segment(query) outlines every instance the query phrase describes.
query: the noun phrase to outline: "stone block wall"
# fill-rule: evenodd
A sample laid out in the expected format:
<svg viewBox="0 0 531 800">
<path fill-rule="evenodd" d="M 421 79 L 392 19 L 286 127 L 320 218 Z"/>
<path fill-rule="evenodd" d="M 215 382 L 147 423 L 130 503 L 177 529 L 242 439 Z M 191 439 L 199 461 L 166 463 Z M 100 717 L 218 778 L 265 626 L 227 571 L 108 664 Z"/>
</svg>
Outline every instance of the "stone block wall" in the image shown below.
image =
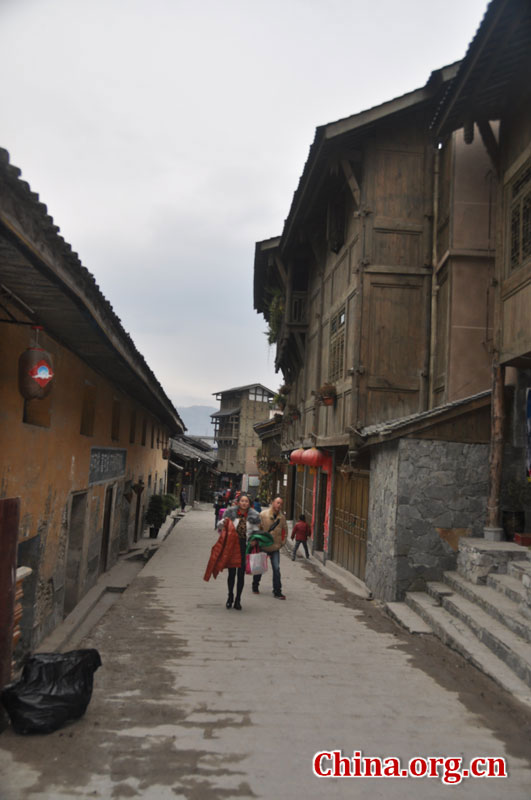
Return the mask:
<svg viewBox="0 0 531 800">
<path fill-rule="evenodd" d="M 383 600 L 402 600 L 407 591 L 423 591 L 427 581 L 441 580 L 444 571 L 455 569 L 457 561 L 457 543 L 460 535 L 482 537 L 488 490 L 488 445 L 409 439 L 374 448 L 371 460 L 371 471 L 366 582 L 375 596 Z"/>
<path fill-rule="evenodd" d="M 365 580 L 368 587 L 377 598 L 387 601 L 396 599 L 396 575 L 397 571 L 396 550 L 396 515 L 398 491 L 398 460 L 399 450 L 397 441 L 374 449 L 371 458 L 367 543 L 367 558 Z"/>
</svg>

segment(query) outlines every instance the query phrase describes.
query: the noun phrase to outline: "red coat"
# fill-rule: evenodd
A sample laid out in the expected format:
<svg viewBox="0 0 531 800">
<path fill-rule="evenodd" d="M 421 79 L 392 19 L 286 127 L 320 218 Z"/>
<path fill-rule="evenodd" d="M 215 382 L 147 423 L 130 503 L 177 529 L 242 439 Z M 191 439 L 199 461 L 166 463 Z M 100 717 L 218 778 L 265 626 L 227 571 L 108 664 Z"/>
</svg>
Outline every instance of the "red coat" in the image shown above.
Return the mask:
<svg viewBox="0 0 531 800">
<path fill-rule="evenodd" d="M 223 528 L 217 541 L 212 548 L 210 558 L 204 576 L 204 580 L 208 581 L 212 575 L 215 579 L 224 568 L 241 567 L 241 554 L 239 536 L 231 520 L 225 517 Z"/>
<path fill-rule="evenodd" d="M 295 539 L 296 541 L 300 541 L 304 542 L 311 535 L 311 531 L 310 527 L 306 522 L 298 521 L 294 527 L 291 535 L 291 539 Z"/>
</svg>

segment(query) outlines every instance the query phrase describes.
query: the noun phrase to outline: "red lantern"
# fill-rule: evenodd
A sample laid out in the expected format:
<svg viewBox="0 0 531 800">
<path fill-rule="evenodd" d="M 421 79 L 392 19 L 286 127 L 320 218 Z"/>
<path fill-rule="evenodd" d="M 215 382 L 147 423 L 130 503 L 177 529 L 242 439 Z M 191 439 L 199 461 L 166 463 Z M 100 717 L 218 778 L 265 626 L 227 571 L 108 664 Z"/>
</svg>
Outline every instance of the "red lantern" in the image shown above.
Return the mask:
<svg viewBox="0 0 531 800">
<path fill-rule="evenodd" d="M 324 465 L 324 455 L 321 451 L 314 447 L 304 450 L 301 461 L 304 465 L 312 467 L 316 467 Z"/>
<path fill-rule="evenodd" d="M 18 381 L 20 394 L 28 400 L 45 398 L 51 390 L 54 377 L 53 363 L 51 355 L 38 345 L 38 336 L 41 326 L 32 326 L 35 333 L 35 343 L 19 357 L 18 372 Z"/>
<path fill-rule="evenodd" d="M 291 452 L 290 459 L 290 463 L 293 464 L 301 464 L 302 462 L 302 457 L 305 451 L 302 449 L 296 449 Z"/>
</svg>

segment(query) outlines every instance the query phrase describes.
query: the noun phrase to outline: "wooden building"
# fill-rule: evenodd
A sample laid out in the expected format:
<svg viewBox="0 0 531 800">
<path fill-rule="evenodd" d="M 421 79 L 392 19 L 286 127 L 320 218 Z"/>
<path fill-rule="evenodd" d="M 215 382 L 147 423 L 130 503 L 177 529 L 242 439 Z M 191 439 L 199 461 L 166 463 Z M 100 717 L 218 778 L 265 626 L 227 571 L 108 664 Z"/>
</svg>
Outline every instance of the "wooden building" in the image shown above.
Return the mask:
<svg viewBox="0 0 531 800">
<path fill-rule="evenodd" d="M 476 35 L 471 43 L 454 82 L 431 122 L 434 135 L 442 144 L 455 134 L 456 129 L 463 128 L 466 146 L 474 148 L 478 139 L 489 158 L 491 172 L 498 178 L 493 229 L 496 245 L 495 273 L 491 290 L 495 303 L 492 362 L 494 414 L 491 441 L 491 478 L 488 526 L 501 535 L 503 508 L 509 513 L 512 501 L 504 497 L 503 486 L 511 482 L 522 485 L 531 482 L 531 80 L 531 4 L 526 0 L 492 0 Z M 519 507 L 528 514 L 525 530 L 530 534 L 524 543 L 531 544 L 531 503 L 529 499 Z"/>
<path fill-rule="evenodd" d="M 17 543 L 12 550 L 17 566 L 33 570 L 24 583 L 20 653 L 34 648 L 75 606 L 93 584 L 142 533 L 144 509 L 152 493 L 166 490 L 169 436 L 185 430 L 180 417 L 87 269 L 63 239 L 40 199 L 20 177 L 20 171 L 9 163 L 8 152 L 0 149 L 0 354 L 2 366 L 0 381 L 1 503 L 12 501 L 18 510 L 2 528 L 2 552 L 9 552 L 8 540 Z M 50 393 L 39 398 L 21 395 L 21 382 L 29 377 L 24 364 L 28 356 L 39 361 L 34 366 Z M 1 586 L 3 598 L 10 588 Z"/>
<path fill-rule="evenodd" d="M 465 410 L 458 402 L 489 390 L 492 333 L 494 248 L 492 229 L 496 180 L 486 153 L 478 143 L 465 148 L 461 131 L 451 134 L 441 151 L 434 144 L 429 123 L 459 69 L 458 63 L 433 72 L 425 86 L 372 109 L 318 128 L 281 236 L 256 243 L 253 304 L 269 323 L 270 339 L 276 342 L 276 368 L 282 371 L 288 390 L 286 402 L 301 418 L 283 425 L 282 451 L 293 454 L 289 482 L 293 487 L 295 513 L 304 512 L 313 523 L 314 547 L 367 582 L 375 593 L 390 600 L 419 583 L 425 564 L 432 579 L 456 556 L 445 540 L 449 531 L 476 532 L 483 523 L 484 509 L 478 514 L 476 499 L 453 513 L 427 516 L 422 529 L 399 536 L 397 510 L 388 509 L 388 521 L 403 551 L 391 550 L 391 560 L 380 559 L 380 519 L 385 510 L 387 481 L 396 479 L 393 492 L 400 497 L 400 468 L 411 456 L 371 437 L 370 429 L 390 420 L 411 418 L 407 436 L 413 436 L 415 423 L 424 431 L 423 415 L 436 407 L 482 416 L 485 397 Z M 474 422 L 475 441 L 465 440 L 471 455 L 465 466 L 466 481 L 486 496 L 487 448 L 483 426 Z M 433 438 L 441 443 L 426 480 L 435 482 L 453 444 L 463 445 L 462 426 L 456 425 Z"/>
</svg>

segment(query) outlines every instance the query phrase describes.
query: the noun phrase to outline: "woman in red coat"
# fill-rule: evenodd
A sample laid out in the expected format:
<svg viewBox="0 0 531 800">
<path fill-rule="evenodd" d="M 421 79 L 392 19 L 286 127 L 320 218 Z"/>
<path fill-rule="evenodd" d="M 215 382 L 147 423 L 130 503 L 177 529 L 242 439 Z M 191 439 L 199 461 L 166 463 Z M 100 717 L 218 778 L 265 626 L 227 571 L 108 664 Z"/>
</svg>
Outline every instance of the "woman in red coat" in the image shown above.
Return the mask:
<svg viewBox="0 0 531 800">
<path fill-rule="evenodd" d="M 245 494 L 241 494 L 237 505 L 227 509 L 222 520 L 220 537 L 212 549 L 211 556 L 205 573 L 204 580 L 208 581 L 212 574 L 215 578 L 223 568 L 228 568 L 228 595 L 225 607 L 241 610 L 241 596 L 245 580 L 246 552 L 247 538 L 260 529 L 260 518 L 256 511 L 250 507 L 250 498 Z M 234 585 L 236 581 L 236 596 L 234 596 Z"/>
</svg>

